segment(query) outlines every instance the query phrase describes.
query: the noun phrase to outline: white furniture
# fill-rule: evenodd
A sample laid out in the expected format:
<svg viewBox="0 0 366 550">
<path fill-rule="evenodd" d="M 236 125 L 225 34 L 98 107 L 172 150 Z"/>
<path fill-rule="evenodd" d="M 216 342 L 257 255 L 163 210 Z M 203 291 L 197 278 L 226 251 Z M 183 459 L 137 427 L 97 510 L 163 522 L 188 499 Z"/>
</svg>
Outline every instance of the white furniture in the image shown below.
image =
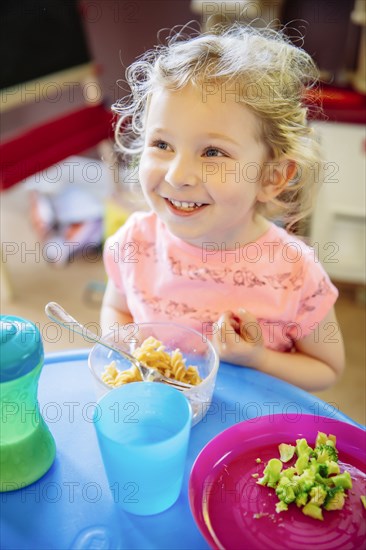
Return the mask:
<svg viewBox="0 0 366 550">
<path fill-rule="evenodd" d="M 315 249 L 325 269 L 332 278 L 341 281 L 359 284 L 364 284 L 366 280 L 366 240 L 365 236 L 366 206 L 366 198 L 365 189 L 366 185 L 365 170 L 366 137 L 364 125 L 358 124 L 352 124 L 329 122 L 314 122 L 312 124 L 320 135 L 320 139 L 326 159 L 325 170 L 325 181 L 319 193 L 315 210 L 312 217 L 310 229 L 310 243 Z"/>
</svg>

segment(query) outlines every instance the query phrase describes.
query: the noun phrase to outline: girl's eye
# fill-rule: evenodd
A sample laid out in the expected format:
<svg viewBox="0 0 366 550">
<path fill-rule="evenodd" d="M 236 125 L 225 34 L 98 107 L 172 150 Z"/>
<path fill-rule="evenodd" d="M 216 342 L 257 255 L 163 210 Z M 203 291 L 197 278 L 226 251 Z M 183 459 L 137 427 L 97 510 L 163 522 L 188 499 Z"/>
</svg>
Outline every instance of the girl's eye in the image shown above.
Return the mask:
<svg viewBox="0 0 366 550">
<path fill-rule="evenodd" d="M 208 147 L 204 152 L 205 156 L 210 157 L 212 157 L 225 156 L 223 152 L 218 149 L 214 147 Z"/>
<path fill-rule="evenodd" d="M 167 150 L 169 146 L 168 145 L 167 143 L 161 140 L 156 140 L 152 142 L 152 147 L 155 147 L 161 150 Z"/>
</svg>

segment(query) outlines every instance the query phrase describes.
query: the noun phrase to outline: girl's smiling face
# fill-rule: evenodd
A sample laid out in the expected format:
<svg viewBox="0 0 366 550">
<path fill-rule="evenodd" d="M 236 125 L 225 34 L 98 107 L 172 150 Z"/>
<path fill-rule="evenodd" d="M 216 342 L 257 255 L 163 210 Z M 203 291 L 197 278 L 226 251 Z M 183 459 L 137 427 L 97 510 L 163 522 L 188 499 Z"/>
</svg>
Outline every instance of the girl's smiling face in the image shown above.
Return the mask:
<svg viewBox="0 0 366 550">
<path fill-rule="evenodd" d="M 265 144 L 261 141 L 259 123 L 255 115 L 242 104 L 235 101 L 235 96 L 222 97 L 220 91 L 204 98 L 201 89 L 189 85 L 179 91 L 172 91 L 162 88 L 154 92 L 148 107 L 144 148 L 141 157 L 139 173 L 142 188 L 148 203 L 166 225 L 172 234 L 197 247 L 211 242 L 231 248 L 257 239 L 265 230 L 266 222 L 255 214 L 255 204 L 260 200 L 262 169 L 268 155 Z"/>
</svg>

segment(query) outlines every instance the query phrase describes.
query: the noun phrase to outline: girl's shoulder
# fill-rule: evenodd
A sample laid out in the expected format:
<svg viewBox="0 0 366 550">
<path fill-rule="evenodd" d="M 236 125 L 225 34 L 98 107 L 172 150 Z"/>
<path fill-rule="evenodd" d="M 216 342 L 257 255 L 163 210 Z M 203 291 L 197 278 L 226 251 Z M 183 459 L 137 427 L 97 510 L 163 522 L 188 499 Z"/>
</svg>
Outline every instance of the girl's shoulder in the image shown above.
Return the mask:
<svg viewBox="0 0 366 550">
<path fill-rule="evenodd" d="M 152 211 L 136 211 L 131 214 L 130 215 L 127 221 L 128 223 L 137 227 L 142 226 L 152 226 L 156 225 L 157 218 L 155 213 Z"/>
<path fill-rule="evenodd" d="M 316 249 L 306 242 L 306 239 L 289 233 L 283 228 L 271 222 L 269 230 L 257 241 L 257 245 L 261 253 L 260 257 L 262 261 L 262 265 L 258 264 L 258 269 L 263 269 L 264 264 L 267 270 L 274 272 L 293 273 L 306 272 L 308 277 L 316 279 L 327 277 L 324 267 L 319 260 Z"/>
<path fill-rule="evenodd" d="M 111 238 L 115 240 L 135 239 L 139 240 L 148 236 L 150 237 L 154 235 L 156 231 L 156 224 L 157 222 L 155 213 L 148 211 L 136 211 L 131 214 L 124 223 Z"/>
<path fill-rule="evenodd" d="M 275 223 L 271 223 L 269 230 L 262 237 L 260 241 L 267 244 L 267 248 L 271 243 L 274 252 L 275 250 L 279 254 L 289 259 L 299 256 L 303 256 L 309 259 L 315 258 L 315 249 L 307 242 L 308 238 L 301 236 L 297 236 L 290 233 L 280 226 L 276 225 Z"/>
</svg>

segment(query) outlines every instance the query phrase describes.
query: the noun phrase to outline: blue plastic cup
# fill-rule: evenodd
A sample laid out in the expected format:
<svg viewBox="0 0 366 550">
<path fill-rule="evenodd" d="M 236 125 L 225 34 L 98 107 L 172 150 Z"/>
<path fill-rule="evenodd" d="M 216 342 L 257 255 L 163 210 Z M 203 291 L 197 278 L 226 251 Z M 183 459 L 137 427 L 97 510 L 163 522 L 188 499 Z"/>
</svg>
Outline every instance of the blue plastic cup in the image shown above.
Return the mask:
<svg viewBox="0 0 366 550">
<path fill-rule="evenodd" d="M 192 413 L 190 403 L 180 391 L 162 383 L 137 382 L 124 385 L 109 392 L 98 402 L 93 419 L 105 469 L 114 500 L 124 511 L 139 515 L 150 515 L 159 513 L 171 507 L 177 500 L 181 491 L 190 432 Z"/>
</svg>

